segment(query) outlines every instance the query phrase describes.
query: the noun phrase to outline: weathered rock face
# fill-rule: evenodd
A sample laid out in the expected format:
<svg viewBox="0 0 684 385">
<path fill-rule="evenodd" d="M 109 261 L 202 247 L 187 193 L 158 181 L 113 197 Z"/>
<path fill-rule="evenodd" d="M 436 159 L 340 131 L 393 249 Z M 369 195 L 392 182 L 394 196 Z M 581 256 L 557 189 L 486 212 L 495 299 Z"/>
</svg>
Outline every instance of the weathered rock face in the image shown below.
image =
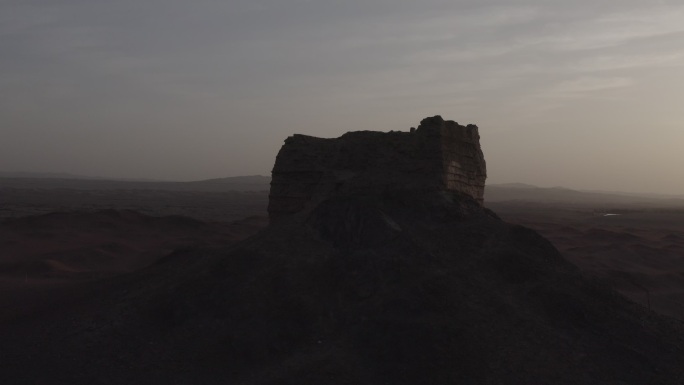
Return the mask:
<svg viewBox="0 0 684 385">
<path fill-rule="evenodd" d="M 407 132 L 380 132 L 366 131 L 350 132 L 336 139 L 325 139 L 302 135 L 295 135 L 287 138 L 278 155 L 273 169 L 268 211 L 271 219 L 282 217 L 301 211 L 333 196 L 358 195 L 378 195 L 409 190 L 419 192 L 454 191 L 467 194 L 482 204 L 486 175 L 486 164 L 480 147 L 478 128 L 474 125 L 462 126 L 453 121 L 445 121 L 439 116 L 423 119 L 418 129 Z"/>
</svg>

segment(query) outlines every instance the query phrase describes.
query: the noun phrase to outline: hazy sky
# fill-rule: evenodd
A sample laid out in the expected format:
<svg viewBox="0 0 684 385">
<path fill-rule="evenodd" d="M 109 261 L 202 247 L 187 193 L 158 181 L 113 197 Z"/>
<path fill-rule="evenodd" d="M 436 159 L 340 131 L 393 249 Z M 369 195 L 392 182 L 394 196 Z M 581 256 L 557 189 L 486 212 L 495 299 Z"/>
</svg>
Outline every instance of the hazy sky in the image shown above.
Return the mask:
<svg viewBox="0 0 684 385">
<path fill-rule="evenodd" d="M 333 138 L 351 130 L 407 130 L 428 115 L 479 125 L 491 183 L 523 182 L 546 186 L 684 194 L 684 5 L 681 1 L 579 0 L 574 1 L 320 0 L 116 0 L 0 0 L 0 171 L 65 172 L 97 176 L 190 180 L 246 174 L 269 174 L 281 142 L 293 132 Z"/>
</svg>

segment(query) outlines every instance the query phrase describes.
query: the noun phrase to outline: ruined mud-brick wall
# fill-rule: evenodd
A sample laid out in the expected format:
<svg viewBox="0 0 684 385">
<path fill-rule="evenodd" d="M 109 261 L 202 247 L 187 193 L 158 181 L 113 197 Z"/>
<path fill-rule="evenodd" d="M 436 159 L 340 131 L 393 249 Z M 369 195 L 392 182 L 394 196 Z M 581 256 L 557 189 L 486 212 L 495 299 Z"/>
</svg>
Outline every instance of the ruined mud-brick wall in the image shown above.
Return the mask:
<svg viewBox="0 0 684 385">
<path fill-rule="evenodd" d="M 485 161 L 480 147 L 478 128 L 473 125 L 463 126 L 451 121 L 445 121 L 439 116 L 423 119 L 418 128 L 409 132 L 380 132 L 366 131 L 350 132 L 338 138 L 326 139 L 302 135 L 295 135 L 287 138 L 278 155 L 273 169 L 268 211 L 272 219 L 296 213 L 332 196 L 382 194 L 394 191 L 410 190 L 418 192 L 447 190 L 460 192 L 469 195 L 482 204 L 486 175 Z"/>
</svg>

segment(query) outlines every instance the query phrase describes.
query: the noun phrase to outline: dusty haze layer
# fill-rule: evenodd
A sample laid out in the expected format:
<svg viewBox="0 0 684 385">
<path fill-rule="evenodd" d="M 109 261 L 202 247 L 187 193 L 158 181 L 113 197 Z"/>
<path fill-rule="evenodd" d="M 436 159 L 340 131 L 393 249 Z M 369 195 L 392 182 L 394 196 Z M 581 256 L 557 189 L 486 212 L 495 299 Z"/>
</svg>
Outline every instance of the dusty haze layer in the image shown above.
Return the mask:
<svg viewBox="0 0 684 385">
<path fill-rule="evenodd" d="M 0 76 L 0 171 L 66 172 L 93 176 L 192 180 L 250 174 L 268 174 L 273 165 L 272 156 L 291 133 L 333 138 L 361 126 L 383 131 L 408 127 L 416 116 L 444 115 L 478 123 L 491 166 L 489 170 L 490 183 L 515 182 L 589 189 L 684 193 L 684 179 L 676 177 L 683 159 L 679 147 L 683 141 L 684 55 L 684 5 L 671 1 L 572 2 L 504 1 L 335 1 L 317 2 L 297 0 L 171 2 L 158 0 L 104 2 L 7 0 L 0 3 L 0 48 L 4 54 Z"/>
</svg>

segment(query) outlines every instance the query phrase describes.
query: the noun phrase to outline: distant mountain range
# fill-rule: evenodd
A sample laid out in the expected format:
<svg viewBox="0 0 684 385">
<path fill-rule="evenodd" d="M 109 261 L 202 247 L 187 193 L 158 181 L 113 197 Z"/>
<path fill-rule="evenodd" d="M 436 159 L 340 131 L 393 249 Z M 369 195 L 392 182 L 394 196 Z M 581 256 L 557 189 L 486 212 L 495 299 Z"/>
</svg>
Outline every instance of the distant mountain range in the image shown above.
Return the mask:
<svg viewBox="0 0 684 385">
<path fill-rule="evenodd" d="M 150 190 L 173 191 L 198 191 L 209 192 L 242 191 L 261 192 L 270 190 L 270 177 L 256 175 L 252 176 L 241 176 L 186 182 L 155 181 L 143 180 L 120 180 L 85 177 L 69 174 L 37 173 L 0 173 L 0 188 L 33 189 L 61 189 L 84 190 Z"/>
<path fill-rule="evenodd" d="M 684 207 L 684 196 L 630 193 L 618 192 L 588 191 L 575 190 L 562 187 L 545 188 L 519 183 L 510 183 L 506 184 L 495 184 L 487 185 L 485 189 L 485 202 L 490 203 L 515 202 L 552 203 L 558 203 L 582 205 L 603 206 L 630 205 L 680 207 Z"/>
<path fill-rule="evenodd" d="M 55 173 L 27 172 L 0 172 L 0 178 L 26 178 L 49 179 L 104 179 L 106 178 L 91 177 L 87 176 L 77 175 L 66 173 Z"/>
<path fill-rule="evenodd" d="M 113 178 L 88 176 L 66 173 L 36 172 L 4 172 L 0 171 L 0 178 L 36 179 L 57 179 L 80 180 L 94 180 L 115 181 L 138 182 L 180 183 L 228 183 L 233 184 L 245 183 L 270 184 L 271 177 L 259 175 L 240 176 L 208 179 L 204 180 L 185 182 L 160 180 L 145 178 Z"/>
<path fill-rule="evenodd" d="M 240 176 L 220 178 L 210 179 L 193 182 L 190 183 L 213 183 L 236 184 L 246 183 L 253 184 L 263 184 L 268 185 L 271 181 L 271 177 L 267 176 L 257 175 L 253 175 L 249 176 Z"/>
<path fill-rule="evenodd" d="M 120 181 L 153 182 L 158 180 L 143 178 L 111 178 L 87 176 L 67 173 L 36 172 L 0 172 L 0 178 L 38 179 L 55 179 L 78 180 L 107 180 Z"/>
</svg>

